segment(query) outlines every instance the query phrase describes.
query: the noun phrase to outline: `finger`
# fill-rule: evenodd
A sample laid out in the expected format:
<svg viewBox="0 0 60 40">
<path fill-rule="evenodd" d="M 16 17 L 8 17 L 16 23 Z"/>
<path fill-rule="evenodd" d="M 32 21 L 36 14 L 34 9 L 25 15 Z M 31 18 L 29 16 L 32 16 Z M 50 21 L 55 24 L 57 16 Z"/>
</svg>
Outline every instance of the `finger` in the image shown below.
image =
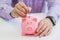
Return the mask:
<svg viewBox="0 0 60 40">
<path fill-rule="evenodd" d="M 47 26 L 46 24 L 39 30 L 37 35 L 39 36 L 42 32 L 46 30 Z"/>
<path fill-rule="evenodd" d="M 44 32 L 41 33 L 40 36 L 41 37 L 47 34 L 50 29 L 48 28 L 50 27 L 47 27 Z"/>
<path fill-rule="evenodd" d="M 47 36 L 51 33 L 52 29 L 50 29 L 46 35 Z"/>
<path fill-rule="evenodd" d="M 16 6 L 17 9 L 25 13 L 26 13 L 26 10 L 18 4 Z"/>
<path fill-rule="evenodd" d="M 52 31 L 52 26 L 46 35 L 47 37 Z"/>
<path fill-rule="evenodd" d="M 45 25 L 41 22 L 43 21 L 39 22 L 37 30 L 37 32 Z"/>
<path fill-rule="evenodd" d="M 19 5 L 25 9 L 27 14 L 28 11 L 28 8 L 27 7 L 23 2 L 19 2 Z"/>
<path fill-rule="evenodd" d="M 50 30 L 48 30 L 48 32 L 44 34 L 43 36 L 40 36 L 40 37 L 43 37 L 48 35 L 48 32 L 50 32 Z M 50 34 L 50 33 L 49 34 Z"/>
<path fill-rule="evenodd" d="M 15 7 L 15 11 L 18 15 L 23 17 L 27 15 L 25 14 L 24 13 L 20 11 Z"/>
<path fill-rule="evenodd" d="M 33 9 L 30 7 L 28 7 L 28 13 Z"/>
<path fill-rule="evenodd" d="M 39 36 L 45 29 L 46 31 L 47 25 L 46 24 L 37 32 L 39 32 Z"/>
<path fill-rule="evenodd" d="M 14 9 L 12 13 L 11 11 L 13 18 L 14 17 L 18 18 L 19 16 L 15 11 Z M 13 16 L 13 15 L 14 15 L 15 16 Z"/>
</svg>

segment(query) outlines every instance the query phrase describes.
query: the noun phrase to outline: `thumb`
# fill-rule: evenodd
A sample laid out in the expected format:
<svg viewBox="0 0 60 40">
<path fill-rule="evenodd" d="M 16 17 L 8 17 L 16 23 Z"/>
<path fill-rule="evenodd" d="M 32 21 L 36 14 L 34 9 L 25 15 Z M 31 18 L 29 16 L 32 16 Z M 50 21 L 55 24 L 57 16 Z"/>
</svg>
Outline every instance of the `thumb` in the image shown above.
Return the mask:
<svg viewBox="0 0 60 40">
<path fill-rule="evenodd" d="M 29 7 L 28 8 L 28 13 L 32 11 L 30 10 L 33 8 Z"/>
</svg>

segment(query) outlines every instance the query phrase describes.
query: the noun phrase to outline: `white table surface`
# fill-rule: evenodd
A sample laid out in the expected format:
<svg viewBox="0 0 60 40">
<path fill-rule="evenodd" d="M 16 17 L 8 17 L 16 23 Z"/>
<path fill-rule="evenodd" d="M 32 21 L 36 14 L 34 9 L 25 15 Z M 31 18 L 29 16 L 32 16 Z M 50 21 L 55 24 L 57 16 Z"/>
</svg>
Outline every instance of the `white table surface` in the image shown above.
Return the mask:
<svg viewBox="0 0 60 40">
<path fill-rule="evenodd" d="M 8 22 L 0 18 L 0 40 L 59 40 L 60 38 L 60 20 L 58 24 L 57 22 L 57 25 L 53 28 L 52 32 L 49 36 L 40 38 L 38 37 L 33 37 L 35 36 L 31 37 L 26 37 L 28 36 L 25 37 L 21 36 L 21 18 L 17 18 L 13 20 L 8 21 Z M 38 21 L 43 19 L 44 17 L 45 19 L 46 14 L 41 13 L 43 14 L 31 14 L 29 15 L 35 17 L 39 20 Z"/>
</svg>

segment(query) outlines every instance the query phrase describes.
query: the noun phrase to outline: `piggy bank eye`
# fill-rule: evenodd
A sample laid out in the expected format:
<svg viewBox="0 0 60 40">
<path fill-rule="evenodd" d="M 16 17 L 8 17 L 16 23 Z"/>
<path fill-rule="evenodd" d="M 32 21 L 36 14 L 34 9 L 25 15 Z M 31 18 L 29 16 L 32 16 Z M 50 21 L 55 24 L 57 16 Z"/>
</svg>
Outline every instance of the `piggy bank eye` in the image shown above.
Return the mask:
<svg viewBox="0 0 60 40">
<path fill-rule="evenodd" d="M 36 22 L 38 20 L 36 18 L 32 18 L 34 19 L 32 20 Z"/>
<path fill-rule="evenodd" d="M 32 22 L 27 22 L 27 24 L 32 24 Z"/>
<path fill-rule="evenodd" d="M 26 23 L 29 24 L 29 22 Z"/>
</svg>

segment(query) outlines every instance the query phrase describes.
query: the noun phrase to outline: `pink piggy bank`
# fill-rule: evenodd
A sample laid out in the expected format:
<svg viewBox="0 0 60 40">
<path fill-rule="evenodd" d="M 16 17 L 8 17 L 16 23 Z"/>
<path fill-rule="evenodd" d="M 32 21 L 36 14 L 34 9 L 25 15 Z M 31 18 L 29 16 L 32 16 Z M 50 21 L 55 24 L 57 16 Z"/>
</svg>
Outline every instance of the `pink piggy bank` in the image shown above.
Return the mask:
<svg viewBox="0 0 60 40">
<path fill-rule="evenodd" d="M 34 18 L 30 16 L 29 16 L 22 18 L 22 35 L 25 36 L 27 35 L 32 36 L 36 34 L 36 30 L 38 26 L 37 18 Z"/>
</svg>

